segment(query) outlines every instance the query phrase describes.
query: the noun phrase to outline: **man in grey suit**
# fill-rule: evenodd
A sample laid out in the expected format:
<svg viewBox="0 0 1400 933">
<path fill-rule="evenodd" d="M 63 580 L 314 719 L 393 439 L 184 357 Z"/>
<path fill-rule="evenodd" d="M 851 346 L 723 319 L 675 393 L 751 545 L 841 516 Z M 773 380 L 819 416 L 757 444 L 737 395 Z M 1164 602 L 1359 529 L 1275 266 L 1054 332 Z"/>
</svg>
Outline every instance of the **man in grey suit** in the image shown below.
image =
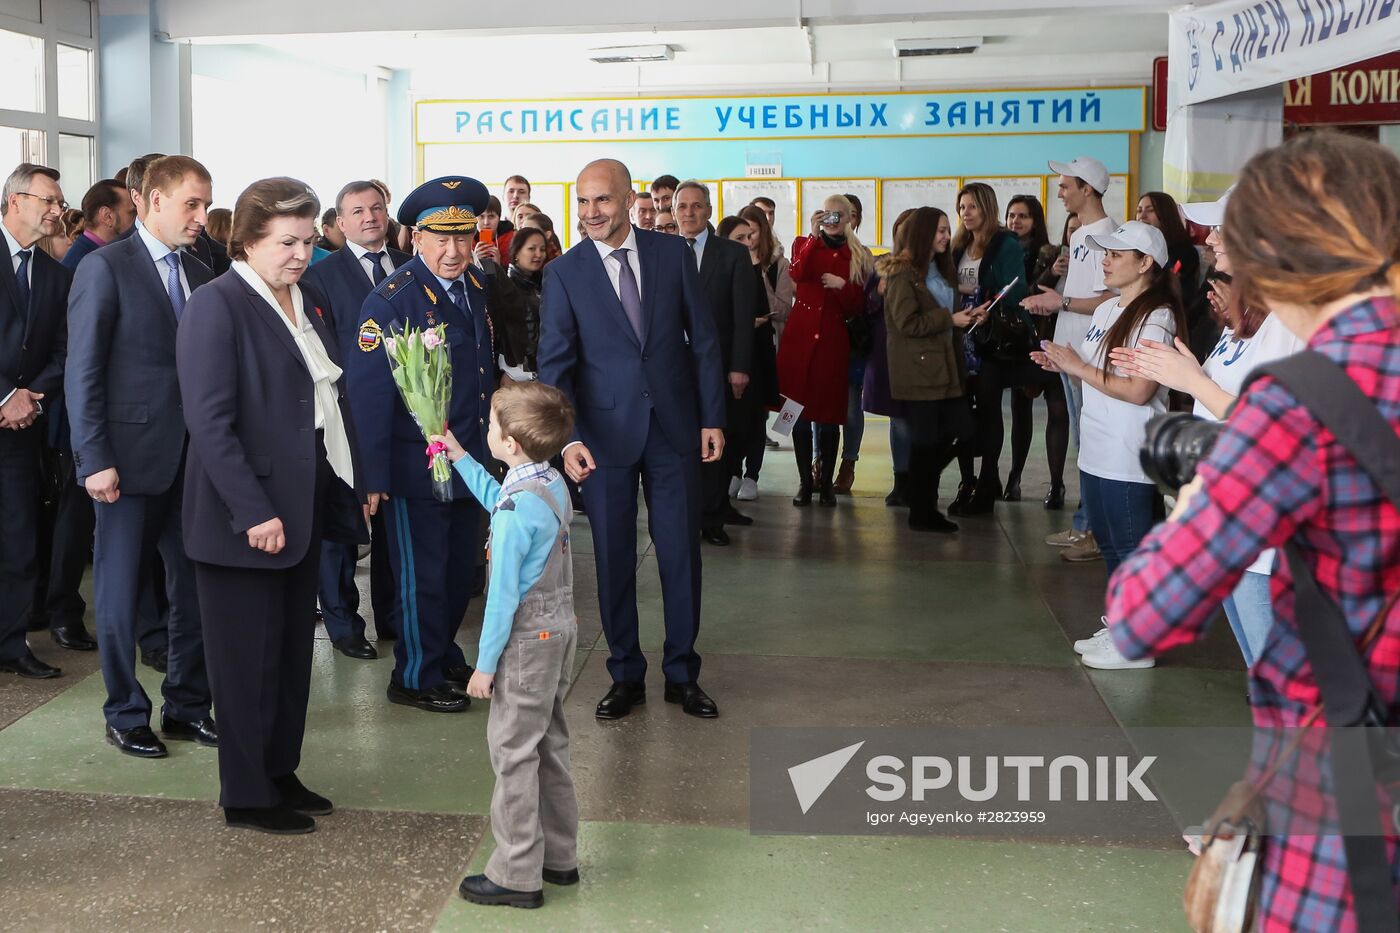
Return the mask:
<svg viewBox="0 0 1400 933">
<path fill-rule="evenodd" d="M 158 551 L 164 564 L 170 605 L 168 670 L 163 686 L 162 733 L 167 737 L 217 747 L 193 572 L 181 538 L 180 504 L 187 437 L 175 364 L 175 330 L 190 293 L 213 278 L 210 269 L 186 251 L 203 229 L 212 195 L 209 172 L 192 158 L 172 156 L 155 160 L 144 173 L 142 194 L 147 213 L 131 236 L 91 253 L 78 268 L 69 301 L 69 357 L 65 385 L 77 478 L 95 502 L 94 592 L 102 670 L 108 694 L 104 707 L 107 740 L 125 754 L 148 758 L 164 757 L 168 751 L 150 728 L 151 702 L 135 676 L 136 615 L 143 582 L 149 580 L 152 557 Z"/>
</svg>

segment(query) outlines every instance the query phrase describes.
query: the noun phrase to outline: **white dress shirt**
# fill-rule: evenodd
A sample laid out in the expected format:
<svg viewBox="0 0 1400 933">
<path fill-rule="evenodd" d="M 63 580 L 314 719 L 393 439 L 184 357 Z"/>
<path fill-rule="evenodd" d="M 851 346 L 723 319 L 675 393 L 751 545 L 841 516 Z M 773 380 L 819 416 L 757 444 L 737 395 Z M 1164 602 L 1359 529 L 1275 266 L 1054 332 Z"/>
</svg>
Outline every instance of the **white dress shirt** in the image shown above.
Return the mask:
<svg viewBox="0 0 1400 933">
<path fill-rule="evenodd" d="M 359 245 L 347 239 L 345 245 L 359 261 L 360 265 L 373 285 L 374 280 L 373 273 L 373 261 L 368 255 L 370 251 Z M 380 260 L 381 267 L 386 275 L 392 274 L 395 268 L 391 259 L 388 254 L 387 242 L 381 249 L 384 254 Z"/>
<path fill-rule="evenodd" d="M 177 251 L 173 251 L 160 241 L 138 220 L 136 224 L 136 234 L 147 248 L 157 269 L 158 275 L 163 288 L 168 281 L 169 266 L 164 260 L 167 255 Z M 182 261 L 177 263 L 179 280 L 187 300 L 191 292 Z"/>
<path fill-rule="evenodd" d="M 270 287 L 245 261 L 234 260 L 230 267 L 264 299 L 289 331 L 314 382 L 314 400 L 315 428 L 324 431 L 324 443 L 329 463 L 338 477 L 354 489 L 353 459 L 347 435 L 337 402 L 338 396 L 336 385 L 343 372 L 329 357 L 324 346 L 304 310 L 303 297 L 298 285 L 291 285 L 290 292 L 296 323 L 292 322 L 282 309 Z"/>
<path fill-rule="evenodd" d="M 603 264 L 615 293 L 620 297 L 620 262 L 611 255 L 617 249 L 628 249 L 627 258 L 637 283 L 639 296 L 642 294 L 641 289 L 642 284 L 640 263 L 637 253 L 637 245 L 634 228 L 629 225 L 627 237 L 620 246 L 614 247 L 598 240 L 592 241 L 603 259 Z"/>
<path fill-rule="evenodd" d="M 702 261 L 704 251 L 710 234 L 707 227 L 693 238 L 695 241 L 693 248 L 698 272 Z"/>
</svg>

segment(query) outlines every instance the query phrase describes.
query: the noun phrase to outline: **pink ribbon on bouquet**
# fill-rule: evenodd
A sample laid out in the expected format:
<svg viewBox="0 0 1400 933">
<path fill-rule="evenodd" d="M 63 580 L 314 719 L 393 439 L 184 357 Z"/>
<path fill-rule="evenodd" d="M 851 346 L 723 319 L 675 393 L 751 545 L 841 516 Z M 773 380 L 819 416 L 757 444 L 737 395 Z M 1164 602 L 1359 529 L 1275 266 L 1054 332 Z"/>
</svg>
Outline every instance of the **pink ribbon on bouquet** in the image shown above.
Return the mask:
<svg viewBox="0 0 1400 933">
<path fill-rule="evenodd" d="M 430 468 L 437 455 L 446 453 L 448 449 L 446 444 L 442 442 L 433 442 L 426 448 L 426 452 L 429 462 Z"/>
</svg>

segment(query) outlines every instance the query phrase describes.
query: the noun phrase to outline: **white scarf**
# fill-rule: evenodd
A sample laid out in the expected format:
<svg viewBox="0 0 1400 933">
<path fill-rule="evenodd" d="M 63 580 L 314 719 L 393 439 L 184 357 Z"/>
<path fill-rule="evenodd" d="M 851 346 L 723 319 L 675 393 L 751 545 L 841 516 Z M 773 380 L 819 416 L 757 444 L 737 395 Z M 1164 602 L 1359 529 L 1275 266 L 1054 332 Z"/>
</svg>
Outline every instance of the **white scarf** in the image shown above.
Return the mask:
<svg viewBox="0 0 1400 933">
<path fill-rule="evenodd" d="M 298 285 L 291 285 L 290 292 L 296 323 L 292 323 L 282 309 L 270 287 L 245 261 L 233 261 L 230 267 L 263 298 L 290 332 L 314 384 L 315 426 L 323 430 L 327 459 L 337 476 L 354 489 L 353 458 L 338 404 L 337 384 L 343 372 L 329 357 L 322 341 L 305 314 L 302 294 Z"/>
</svg>

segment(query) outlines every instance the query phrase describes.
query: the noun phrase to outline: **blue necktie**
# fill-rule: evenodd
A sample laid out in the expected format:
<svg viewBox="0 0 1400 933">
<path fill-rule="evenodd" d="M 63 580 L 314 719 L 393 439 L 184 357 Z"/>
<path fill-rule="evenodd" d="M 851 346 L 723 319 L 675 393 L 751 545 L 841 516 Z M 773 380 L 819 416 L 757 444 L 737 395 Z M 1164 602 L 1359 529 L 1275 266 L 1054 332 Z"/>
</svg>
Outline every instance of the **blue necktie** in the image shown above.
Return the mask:
<svg viewBox="0 0 1400 933">
<path fill-rule="evenodd" d="M 645 341 L 643 310 L 637 280 L 628 260 L 629 248 L 619 248 L 610 255 L 619 261 L 620 267 L 618 286 L 620 300 L 627 318 L 639 340 Z"/>
<path fill-rule="evenodd" d="M 16 281 L 21 315 L 28 315 L 31 290 L 29 279 L 29 263 L 33 251 L 29 249 L 23 249 L 18 252 L 20 263 L 16 272 Z"/>
<path fill-rule="evenodd" d="M 178 323 L 182 315 L 187 300 L 180 280 L 178 253 L 171 252 L 162 258 L 169 268 L 167 276 L 167 289 L 172 305 L 175 317 Z"/>
<path fill-rule="evenodd" d="M 468 312 L 465 296 L 465 287 L 462 281 L 458 280 L 453 282 L 449 287 L 448 292 L 454 304 L 465 316 Z"/>
<path fill-rule="evenodd" d="M 371 270 L 372 284 L 376 288 L 387 276 L 383 268 L 384 251 L 367 252 L 366 256 L 371 262 L 372 266 Z"/>
</svg>

